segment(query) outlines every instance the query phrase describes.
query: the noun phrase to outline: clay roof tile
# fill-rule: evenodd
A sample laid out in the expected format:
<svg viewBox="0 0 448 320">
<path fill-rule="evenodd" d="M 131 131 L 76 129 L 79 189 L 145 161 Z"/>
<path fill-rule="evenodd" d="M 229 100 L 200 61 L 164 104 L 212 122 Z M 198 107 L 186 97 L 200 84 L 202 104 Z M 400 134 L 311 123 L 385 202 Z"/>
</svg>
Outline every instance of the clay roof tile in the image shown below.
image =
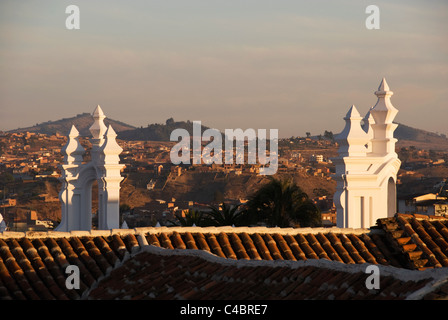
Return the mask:
<svg viewBox="0 0 448 320">
<path fill-rule="evenodd" d="M 148 233 L 146 236 L 147 241 L 149 245 L 153 245 L 159 247 L 161 247 L 161 245 L 156 235 L 151 233 Z"/>
<path fill-rule="evenodd" d="M 294 256 L 297 260 L 307 260 L 307 258 L 305 254 L 301 248 L 300 247 L 295 238 L 291 235 L 288 234 L 283 236 L 283 239 L 286 241 Z"/>
<path fill-rule="evenodd" d="M 226 256 L 223 251 L 220 244 L 219 243 L 214 234 L 210 233 L 206 235 L 207 242 L 209 247 L 211 248 L 211 252 L 221 257 L 225 258 Z"/>
<path fill-rule="evenodd" d="M 339 237 L 335 234 L 331 232 L 326 235 L 326 237 L 338 254 L 342 262 L 350 264 L 355 264 L 355 262 L 352 258 L 349 253 L 344 247 Z"/>
<path fill-rule="evenodd" d="M 183 241 L 186 245 L 188 249 L 199 249 L 192 234 L 189 232 L 185 232 L 183 235 Z"/>
<path fill-rule="evenodd" d="M 351 241 L 354 246 L 357 250 L 360 255 L 362 256 L 365 261 L 370 263 L 377 264 L 377 262 L 375 258 L 369 251 L 362 240 L 356 235 L 354 234 L 349 234 L 348 237 Z"/>
<path fill-rule="evenodd" d="M 291 249 L 286 241 L 283 236 L 277 233 L 276 232 L 273 236 L 274 239 L 280 249 L 282 254 L 285 258 L 287 260 L 293 260 L 293 261 L 297 260 L 294 255 Z"/>
<path fill-rule="evenodd" d="M 306 235 L 308 242 L 313 249 L 315 253 L 319 256 L 320 259 L 324 259 L 331 260 L 317 239 L 312 233 Z"/>
<path fill-rule="evenodd" d="M 227 234 L 223 232 L 222 232 L 218 234 L 218 240 L 223 252 L 224 252 L 226 257 L 232 259 L 237 259 L 237 257 L 235 253 L 229 240 L 229 238 Z"/>
<path fill-rule="evenodd" d="M 174 248 L 179 249 L 186 249 L 187 247 L 183 241 L 181 235 L 176 231 L 175 231 L 171 234 L 170 239 L 171 243 L 172 243 Z"/>
<path fill-rule="evenodd" d="M 245 248 L 247 253 L 251 259 L 257 260 L 261 260 L 262 259 L 259 254 L 255 245 L 252 239 L 249 235 L 248 233 L 244 232 L 242 233 L 240 233 L 239 236 Z"/>
<path fill-rule="evenodd" d="M 105 238 L 100 236 L 101 237 L 97 237 L 93 238 L 95 246 L 98 248 L 101 253 L 105 258 L 110 265 L 113 266 L 119 261 L 119 259 L 115 253 L 109 245 Z"/>
<path fill-rule="evenodd" d="M 263 236 L 265 243 L 266 243 L 271 255 L 274 259 L 275 260 L 283 260 L 282 253 L 281 255 L 280 251 L 277 246 L 275 241 L 270 234 L 267 233 L 263 235 Z"/>
<path fill-rule="evenodd" d="M 159 236 L 159 241 L 162 247 L 169 249 L 174 249 L 174 248 L 170 239 L 166 233 L 161 233 Z"/>
<path fill-rule="evenodd" d="M 90 256 L 94 259 L 96 263 L 101 270 L 103 274 L 107 273 L 110 268 L 112 267 L 107 260 L 102 254 L 100 250 L 95 244 L 93 238 L 89 237 L 87 237 L 83 239 L 83 243 L 89 255 Z"/>
<path fill-rule="evenodd" d="M 313 250 L 310 246 L 306 237 L 302 234 L 297 234 L 295 237 L 296 240 L 300 247 L 303 251 L 308 259 L 319 259 L 318 255 Z"/>
<path fill-rule="evenodd" d="M 256 233 L 251 235 L 252 240 L 255 245 L 260 256 L 265 260 L 273 260 L 273 259 L 268 248 L 267 247 L 263 239 L 260 234 Z"/>
<path fill-rule="evenodd" d="M 247 252 L 246 253 L 246 249 L 243 244 L 239 236 L 235 233 L 230 233 L 229 235 L 230 241 L 234 250 L 234 251 L 236 254 L 238 259 L 242 259 L 249 260 L 251 259 Z"/>
<path fill-rule="evenodd" d="M 207 252 L 211 252 L 211 250 L 207 242 L 206 237 L 203 233 L 194 233 L 193 236 L 194 240 L 195 239 L 197 247 L 201 250 L 203 250 Z"/>
</svg>

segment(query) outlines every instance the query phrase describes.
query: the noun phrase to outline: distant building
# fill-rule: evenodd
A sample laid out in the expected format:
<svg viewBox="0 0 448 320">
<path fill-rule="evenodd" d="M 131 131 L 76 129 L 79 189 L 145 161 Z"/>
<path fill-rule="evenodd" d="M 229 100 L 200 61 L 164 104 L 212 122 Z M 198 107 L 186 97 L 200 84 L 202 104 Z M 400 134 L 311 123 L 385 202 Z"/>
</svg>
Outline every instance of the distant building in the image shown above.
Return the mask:
<svg viewBox="0 0 448 320">
<path fill-rule="evenodd" d="M 440 216 L 444 216 L 448 217 L 448 201 L 446 197 L 441 197 L 436 194 L 432 193 L 426 193 L 428 194 L 414 195 L 403 197 L 398 199 L 398 213 L 405 213 L 409 214 L 414 213 L 427 215 Z"/>
<path fill-rule="evenodd" d="M 337 220 L 337 216 L 336 211 L 330 210 L 332 211 L 323 212 L 321 213 L 322 225 L 324 227 L 329 227 L 336 226 Z"/>
<path fill-rule="evenodd" d="M 153 190 L 156 184 L 156 180 L 155 182 L 152 178 L 148 183 L 146 187 L 148 191 L 149 190 Z"/>
<path fill-rule="evenodd" d="M 50 220 L 39 220 L 38 217 L 37 212 L 33 210 L 30 210 L 25 213 L 25 217 L 17 217 L 9 221 L 7 225 L 3 219 L 3 224 L 0 220 L 0 232 L 2 229 L 2 223 L 4 228 L 13 231 L 47 231 L 53 229 L 53 222 Z"/>
<path fill-rule="evenodd" d="M 15 199 L 11 199 L 7 198 L 9 199 L 0 200 L 0 207 L 9 207 L 16 206 L 17 204 L 17 200 Z"/>
<path fill-rule="evenodd" d="M 315 163 L 320 163 L 324 161 L 324 159 L 323 155 L 319 154 L 318 155 L 314 154 L 310 156 L 310 162 Z"/>
</svg>

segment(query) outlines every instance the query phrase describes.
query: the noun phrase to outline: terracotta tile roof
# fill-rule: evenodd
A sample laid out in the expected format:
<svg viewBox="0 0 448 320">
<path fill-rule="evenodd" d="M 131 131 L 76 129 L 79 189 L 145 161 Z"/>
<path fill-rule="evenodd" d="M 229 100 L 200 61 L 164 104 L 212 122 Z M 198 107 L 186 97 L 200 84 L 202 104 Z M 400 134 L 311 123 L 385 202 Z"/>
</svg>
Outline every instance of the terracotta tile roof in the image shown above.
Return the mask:
<svg viewBox="0 0 448 320">
<path fill-rule="evenodd" d="M 390 300 L 405 299 L 410 297 L 436 295 L 447 289 L 443 287 L 439 288 L 434 293 L 427 288 L 441 277 L 433 277 L 428 271 L 424 274 L 420 271 L 402 270 L 385 266 L 381 266 L 385 275 L 380 277 L 380 289 L 367 289 L 365 283 L 367 276 L 364 271 L 365 265 L 348 266 L 330 261 L 323 263 L 309 260 L 296 263 L 289 261 L 238 261 L 216 257 L 202 252 L 189 253 L 185 250 L 174 250 L 168 254 L 164 249 L 149 247 L 113 271 L 110 275 L 98 283 L 89 293 L 89 299 L 157 299 L 182 300 L 186 299 L 227 300 L 241 300 L 246 299 L 255 300 L 344 299 L 373 299 Z M 418 280 L 411 280 L 413 273 L 419 273 Z M 448 278 L 448 270 L 444 270 L 443 279 Z"/>
<path fill-rule="evenodd" d="M 448 267 L 448 219 L 440 217 L 421 215 L 398 214 L 396 217 L 392 218 L 378 220 L 377 224 L 385 231 L 386 237 L 392 252 L 392 256 L 396 256 L 397 261 L 399 259 L 405 268 L 416 269 L 422 270 L 427 268 L 444 267 Z"/>
<path fill-rule="evenodd" d="M 209 228 L 190 227 L 184 228 L 140 228 L 128 230 L 61 232 L 0 232 L 0 299 L 79 299 L 85 297 L 92 286 L 96 286 L 99 280 L 117 272 L 123 262 L 127 265 L 131 263 L 128 259 L 152 259 L 153 253 L 137 255 L 149 247 L 156 248 L 173 255 L 177 252 L 202 252 L 212 257 L 219 257 L 236 264 L 255 263 L 319 263 L 312 266 L 317 275 L 324 276 L 329 272 L 321 270 L 320 266 L 329 263 L 357 268 L 365 263 L 396 267 L 401 269 L 422 269 L 445 267 L 448 262 L 448 220 L 408 215 L 398 215 L 392 218 L 378 220 L 378 227 L 370 229 L 306 228 L 299 229 L 233 227 Z M 154 286 L 164 285 L 177 276 L 178 256 L 172 259 L 166 256 L 163 270 L 153 276 Z M 80 289 L 72 290 L 65 288 L 66 275 L 65 270 L 68 265 L 78 265 L 81 274 Z M 227 282 L 205 277 L 203 286 L 225 295 Z M 194 258 L 189 266 L 190 273 L 207 267 L 202 259 Z M 181 282 L 187 289 L 189 282 L 199 280 L 186 277 Z M 444 296 L 447 288 L 441 287 L 438 296 L 433 291 L 434 297 Z M 223 273 L 235 277 L 233 266 Z M 239 272 L 247 272 L 249 276 L 254 269 L 239 268 Z M 140 283 L 146 281 L 143 274 L 138 274 Z M 332 293 L 339 298 L 338 294 L 350 296 L 342 291 Z M 348 275 L 359 280 L 361 276 L 366 277 L 363 273 L 357 276 Z M 183 293 L 187 296 L 195 296 L 195 292 Z M 159 275 L 171 274 L 172 278 Z M 335 279 L 343 276 L 334 274 Z M 286 295 L 296 298 L 300 295 Z M 219 263 L 216 268 L 223 268 Z M 307 281 L 303 286 L 310 286 Z"/>
<path fill-rule="evenodd" d="M 279 229 L 255 228 L 251 230 L 247 228 L 186 228 L 182 231 L 170 231 L 170 227 L 159 231 L 152 229 L 144 235 L 148 244 L 169 249 L 200 249 L 214 254 L 220 257 L 232 259 L 279 260 L 292 260 L 325 259 L 349 264 L 362 263 L 367 263 L 401 266 L 386 249 L 384 253 L 379 247 L 384 247 L 380 237 L 373 237 L 367 234 L 368 230 L 347 230 L 337 229 L 333 230 L 317 228 L 312 230 L 288 229 Z M 389 254 L 392 259 L 387 259 Z"/>
<path fill-rule="evenodd" d="M 64 233 L 65 237 L 60 237 L 60 233 L 38 234 L 28 233 L 27 237 L 23 237 L 23 233 L 11 233 L 5 232 L 0 240 L 0 298 L 7 299 L 77 299 L 101 277 L 107 274 L 130 253 L 135 251 L 135 247 L 139 247 L 134 235 L 130 234 L 121 236 L 117 234 L 106 236 L 73 236 L 69 233 Z M 78 266 L 80 271 L 80 290 L 67 290 L 65 283 L 67 275 L 64 270 L 70 264 Z"/>
</svg>

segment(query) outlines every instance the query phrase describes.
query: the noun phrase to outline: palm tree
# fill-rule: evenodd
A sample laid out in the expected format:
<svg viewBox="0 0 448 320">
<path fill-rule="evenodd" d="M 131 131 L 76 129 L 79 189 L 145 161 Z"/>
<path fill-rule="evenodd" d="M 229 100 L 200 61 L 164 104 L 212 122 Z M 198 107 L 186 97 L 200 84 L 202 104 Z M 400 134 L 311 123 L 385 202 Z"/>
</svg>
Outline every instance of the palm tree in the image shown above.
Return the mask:
<svg viewBox="0 0 448 320">
<path fill-rule="evenodd" d="M 203 212 L 199 211 L 200 210 L 189 209 L 187 213 L 186 212 L 185 217 L 179 216 L 181 215 L 176 215 L 176 217 L 179 222 L 181 226 L 194 226 L 192 225 L 199 226 L 203 226 L 205 225 L 205 221 Z M 176 225 L 177 224 L 171 221 L 172 224 Z"/>
<path fill-rule="evenodd" d="M 279 180 L 271 177 L 271 181 L 263 186 L 252 196 L 248 202 L 248 212 L 253 222 L 263 222 L 269 225 L 282 227 L 295 226 L 317 226 L 321 224 L 321 220 L 320 211 L 308 197 L 308 195 L 304 192 L 294 183 L 292 179 Z"/>
<path fill-rule="evenodd" d="M 239 211 L 239 205 L 233 205 L 235 206 L 228 205 L 223 202 L 220 206 L 208 206 L 212 210 L 208 214 L 208 219 L 210 224 L 216 226 L 221 226 L 234 225 L 236 226 L 240 224 L 243 213 L 242 211 Z"/>
</svg>

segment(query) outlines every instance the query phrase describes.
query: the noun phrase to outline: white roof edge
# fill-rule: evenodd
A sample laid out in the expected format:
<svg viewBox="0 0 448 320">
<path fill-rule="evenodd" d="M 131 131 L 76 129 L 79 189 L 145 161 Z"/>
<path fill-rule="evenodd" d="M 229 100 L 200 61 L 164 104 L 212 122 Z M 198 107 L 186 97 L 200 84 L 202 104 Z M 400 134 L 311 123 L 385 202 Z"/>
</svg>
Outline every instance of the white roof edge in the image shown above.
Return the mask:
<svg viewBox="0 0 448 320">
<path fill-rule="evenodd" d="M 54 231 L 28 231 L 24 232 L 8 231 L 0 232 L 0 238 L 59 238 L 82 237 L 98 236 L 123 235 L 132 234 L 136 235 L 141 234 L 147 234 L 170 233 L 175 232 L 182 233 L 186 232 L 195 233 L 205 233 L 218 234 L 222 232 L 227 233 L 245 233 L 252 234 L 256 233 L 267 234 L 294 235 L 299 234 L 320 234 L 333 233 L 354 234 L 358 235 L 368 233 L 375 230 L 361 228 L 357 229 L 349 228 L 339 228 L 335 227 L 327 228 L 322 227 L 312 228 L 291 228 L 269 227 L 240 227 L 224 226 L 222 227 L 141 227 L 133 229 L 92 230 L 90 231 L 76 230 L 68 232 Z"/>
</svg>

